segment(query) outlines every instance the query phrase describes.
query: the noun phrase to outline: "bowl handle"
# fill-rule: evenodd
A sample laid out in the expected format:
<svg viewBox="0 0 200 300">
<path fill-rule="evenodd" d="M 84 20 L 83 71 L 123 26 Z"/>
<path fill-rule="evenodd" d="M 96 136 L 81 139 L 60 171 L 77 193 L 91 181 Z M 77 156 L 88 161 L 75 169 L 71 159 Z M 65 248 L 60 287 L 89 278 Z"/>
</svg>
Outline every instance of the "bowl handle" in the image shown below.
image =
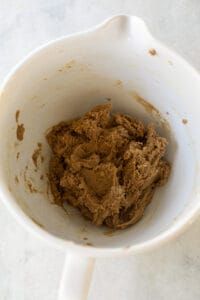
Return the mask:
<svg viewBox="0 0 200 300">
<path fill-rule="evenodd" d="M 67 254 L 64 267 L 63 273 L 60 284 L 58 300 L 86 300 L 89 292 L 90 284 L 94 268 L 95 260 L 94 258 L 86 257 L 84 257 L 76 255 Z"/>
</svg>

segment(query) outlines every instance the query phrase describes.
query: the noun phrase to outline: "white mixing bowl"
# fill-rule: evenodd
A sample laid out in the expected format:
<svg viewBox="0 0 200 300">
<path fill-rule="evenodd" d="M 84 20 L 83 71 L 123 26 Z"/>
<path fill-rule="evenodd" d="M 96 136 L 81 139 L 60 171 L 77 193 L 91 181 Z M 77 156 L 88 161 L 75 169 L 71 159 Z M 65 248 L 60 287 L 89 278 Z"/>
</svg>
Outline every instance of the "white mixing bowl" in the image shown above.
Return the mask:
<svg viewBox="0 0 200 300">
<path fill-rule="evenodd" d="M 176 235 L 192 222 L 200 207 L 200 140 L 199 136 L 200 120 L 200 76 L 188 63 L 162 45 L 151 36 L 142 20 L 136 17 L 126 16 L 117 16 L 108 20 L 96 28 L 86 32 L 58 39 L 36 50 L 14 69 L 5 81 L 1 90 L 0 131 L 0 195 L 2 200 L 26 227 L 41 237 L 71 253 L 89 257 L 123 255 L 146 250 L 158 245 Z M 47 129 L 61 121 L 70 119 L 81 115 L 95 105 L 104 102 L 109 98 L 112 102 L 114 111 L 124 112 L 148 122 L 153 120 L 159 130 L 169 141 L 167 157 L 172 164 L 172 172 L 168 183 L 157 191 L 152 202 L 146 210 L 143 219 L 135 225 L 125 230 L 110 234 L 106 228 L 97 228 L 84 219 L 75 210 L 67 208 L 68 214 L 60 207 L 53 204 L 49 191 L 47 176 L 50 150 L 45 139 Z M 68 278 L 67 284 L 64 280 L 60 298 L 65 295 L 66 289 L 70 299 L 78 299 L 85 286 L 85 273 L 92 264 L 92 260 L 79 258 L 76 262 L 70 260 L 71 271 L 78 269 L 74 278 L 70 271 L 70 266 L 64 276 Z M 31 156 L 38 147 L 37 142 L 42 144 L 41 154 L 44 158 L 43 163 L 39 157 L 37 172 Z M 16 136 L 17 127 L 23 124 L 25 129 L 23 140 L 19 141 Z M 16 111 L 20 114 L 16 122 Z M 74 280 L 76 278 L 76 288 L 73 288 Z M 150 102 L 156 109 L 145 103 Z"/>
</svg>

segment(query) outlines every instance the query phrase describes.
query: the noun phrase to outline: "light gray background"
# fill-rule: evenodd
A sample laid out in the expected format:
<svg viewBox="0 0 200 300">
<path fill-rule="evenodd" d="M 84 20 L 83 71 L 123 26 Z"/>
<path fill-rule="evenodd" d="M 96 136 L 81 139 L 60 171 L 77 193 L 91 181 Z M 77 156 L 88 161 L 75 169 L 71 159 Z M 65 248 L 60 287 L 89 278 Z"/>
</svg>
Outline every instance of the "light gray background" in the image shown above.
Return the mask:
<svg viewBox="0 0 200 300">
<path fill-rule="evenodd" d="M 194 0 L 0 0 L 0 83 L 12 67 L 28 53 L 36 47 L 50 40 L 66 34 L 83 30 L 100 22 L 113 14 L 130 14 L 142 17 L 145 21 L 154 35 L 183 56 L 200 71 L 200 0 Z M 97 261 L 91 287 L 89 300 L 128 300 L 132 299 L 143 300 L 200 300 L 200 218 L 188 231 L 177 240 L 152 252 L 123 259 L 103 259 Z M 57 251 L 28 233 L 18 224 L 0 202 L 0 300 L 56 300 L 57 294 L 65 253 Z"/>
</svg>

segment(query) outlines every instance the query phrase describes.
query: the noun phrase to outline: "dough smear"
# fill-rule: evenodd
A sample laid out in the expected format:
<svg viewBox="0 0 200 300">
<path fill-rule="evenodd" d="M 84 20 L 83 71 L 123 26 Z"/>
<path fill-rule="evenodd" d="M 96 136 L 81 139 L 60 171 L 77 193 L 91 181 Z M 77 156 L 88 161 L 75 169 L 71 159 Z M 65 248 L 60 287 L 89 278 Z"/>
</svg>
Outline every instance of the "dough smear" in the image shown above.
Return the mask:
<svg viewBox="0 0 200 300">
<path fill-rule="evenodd" d="M 54 199 L 57 204 L 62 205 L 66 201 L 73 206 L 80 210 L 81 214 L 98 226 L 103 224 L 111 228 L 118 229 L 123 229 L 135 223 L 141 219 L 147 206 L 151 201 L 156 188 L 157 187 L 165 184 L 170 174 L 170 164 L 163 158 L 166 150 L 167 142 L 165 138 L 161 137 L 157 134 L 153 125 L 146 126 L 141 122 L 121 113 L 111 114 L 111 103 L 94 107 L 81 118 L 66 122 L 62 122 L 52 128 L 47 135 L 47 140 L 52 151 L 52 156 L 49 165 L 49 178 L 51 189 Z"/>
</svg>

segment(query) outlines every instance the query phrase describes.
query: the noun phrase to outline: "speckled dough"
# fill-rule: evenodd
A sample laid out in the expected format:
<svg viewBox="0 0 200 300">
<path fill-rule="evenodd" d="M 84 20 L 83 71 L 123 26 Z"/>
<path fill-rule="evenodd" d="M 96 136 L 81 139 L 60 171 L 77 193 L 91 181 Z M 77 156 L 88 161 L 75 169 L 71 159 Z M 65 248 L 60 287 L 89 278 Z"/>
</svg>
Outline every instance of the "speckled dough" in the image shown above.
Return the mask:
<svg viewBox="0 0 200 300">
<path fill-rule="evenodd" d="M 52 193 L 57 204 L 62 205 L 66 201 L 81 211 L 82 215 L 90 220 L 97 225 L 107 225 L 108 227 L 122 229 L 127 227 L 137 222 L 143 216 L 146 206 L 150 203 L 156 187 L 165 184 L 169 176 L 170 170 L 170 165 L 163 157 L 165 153 L 167 143 L 166 139 L 159 136 L 152 125 L 144 126 L 143 123 L 123 114 L 111 114 L 111 104 L 100 105 L 95 107 L 81 118 L 67 122 L 62 122 L 52 128 L 47 135 L 47 140 L 52 150 L 53 154 L 50 161 L 49 170 L 49 179 Z"/>
</svg>

